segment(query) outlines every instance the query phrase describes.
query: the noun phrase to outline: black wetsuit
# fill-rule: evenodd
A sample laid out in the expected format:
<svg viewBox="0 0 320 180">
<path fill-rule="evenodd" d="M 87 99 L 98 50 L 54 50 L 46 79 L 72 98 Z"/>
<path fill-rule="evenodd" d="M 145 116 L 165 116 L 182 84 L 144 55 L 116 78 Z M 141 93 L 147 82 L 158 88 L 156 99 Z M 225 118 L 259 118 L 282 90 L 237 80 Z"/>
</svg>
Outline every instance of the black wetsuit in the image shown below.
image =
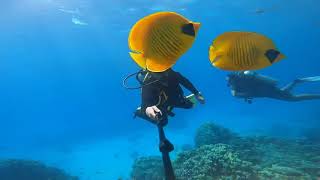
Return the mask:
<svg viewBox="0 0 320 180">
<path fill-rule="evenodd" d="M 190 91 L 194 94 L 198 94 L 199 92 L 188 79 L 187 79 L 179 73 L 170 69 L 166 71 L 166 75 L 161 76 L 160 80 L 156 81 L 156 79 L 152 77 L 145 82 L 146 85 L 150 82 L 155 82 L 148 85 L 142 87 L 142 102 L 141 109 L 143 113 L 147 107 L 153 106 L 157 106 L 162 112 L 164 115 L 166 112 L 168 107 L 175 108 L 173 107 L 184 108 L 190 108 L 194 105 L 190 101 L 185 98 L 183 91 L 180 85 L 181 85 Z"/>
<path fill-rule="evenodd" d="M 282 91 L 275 84 L 263 81 L 256 79 L 256 77 L 251 75 L 235 75 L 232 80 L 230 80 L 231 89 L 235 91 L 237 95 L 249 98 L 260 97 L 278 96 L 278 95 L 282 94 Z"/>
</svg>

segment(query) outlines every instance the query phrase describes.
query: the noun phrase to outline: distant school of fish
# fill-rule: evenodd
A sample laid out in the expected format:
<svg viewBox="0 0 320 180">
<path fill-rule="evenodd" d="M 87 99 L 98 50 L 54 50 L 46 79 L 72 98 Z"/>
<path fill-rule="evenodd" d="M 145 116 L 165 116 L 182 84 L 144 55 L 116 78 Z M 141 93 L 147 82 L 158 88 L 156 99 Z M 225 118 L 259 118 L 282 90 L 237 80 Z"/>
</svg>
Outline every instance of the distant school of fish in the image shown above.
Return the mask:
<svg viewBox="0 0 320 180">
<path fill-rule="evenodd" d="M 141 19 L 134 24 L 129 34 L 128 42 L 130 51 L 129 53 L 132 59 L 143 69 L 154 72 L 163 72 L 175 65 L 179 58 L 191 48 L 200 27 L 200 23 L 194 22 L 191 21 L 181 15 L 174 12 L 159 12 L 147 16 Z M 254 32 L 225 32 L 214 39 L 209 49 L 209 60 L 214 67 L 224 70 L 234 71 L 257 70 L 267 67 L 285 58 L 285 57 L 276 47 L 272 40 L 265 36 Z"/>
</svg>

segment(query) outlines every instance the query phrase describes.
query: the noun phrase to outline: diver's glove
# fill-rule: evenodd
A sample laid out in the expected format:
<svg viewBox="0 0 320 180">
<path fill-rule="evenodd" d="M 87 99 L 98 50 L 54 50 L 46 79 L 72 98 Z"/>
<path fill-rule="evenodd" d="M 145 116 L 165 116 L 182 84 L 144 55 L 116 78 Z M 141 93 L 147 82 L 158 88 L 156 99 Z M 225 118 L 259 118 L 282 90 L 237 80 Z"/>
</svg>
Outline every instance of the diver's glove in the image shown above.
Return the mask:
<svg viewBox="0 0 320 180">
<path fill-rule="evenodd" d="M 205 104 L 205 99 L 199 91 L 196 95 L 195 93 L 195 98 L 196 98 L 199 103 L 200 101 L 200 104 Z"/>
</svg>

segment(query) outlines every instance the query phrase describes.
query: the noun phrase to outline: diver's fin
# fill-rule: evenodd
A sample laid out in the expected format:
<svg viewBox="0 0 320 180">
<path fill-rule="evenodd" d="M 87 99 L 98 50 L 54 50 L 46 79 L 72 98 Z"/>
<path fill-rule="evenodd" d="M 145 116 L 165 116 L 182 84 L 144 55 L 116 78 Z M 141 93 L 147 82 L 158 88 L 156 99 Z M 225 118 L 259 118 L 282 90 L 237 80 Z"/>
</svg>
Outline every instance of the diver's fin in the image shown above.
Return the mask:
<svg viewBox="0 0 320 180">
<path fill-rule="evenodd" d="M 145 69 L 146 67 L 146 59 L 143 55 L 142 53 L 136 52 L 129 52 L 129 53 L 131 57 L 141 68 Z"/>
<path fill-rule="evenodd" d="M 320 76 L 315 76 L 313 77 L 299 78 L 298 81 L 303 82 L 316 82 L 320 81 Z"/>
</svg>

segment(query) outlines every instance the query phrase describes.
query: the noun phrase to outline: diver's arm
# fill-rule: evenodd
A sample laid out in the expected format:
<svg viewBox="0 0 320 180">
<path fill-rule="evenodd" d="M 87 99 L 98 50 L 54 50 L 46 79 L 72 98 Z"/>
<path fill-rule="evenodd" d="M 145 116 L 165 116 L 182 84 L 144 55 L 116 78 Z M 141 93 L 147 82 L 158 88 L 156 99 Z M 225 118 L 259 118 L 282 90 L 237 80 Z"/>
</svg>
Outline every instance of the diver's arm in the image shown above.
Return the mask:
<svg viewBox="0 0 320 180">
<path fill-rule="evenodd" d="M 181 73 L 176 72 L 176 76 L 180 84 L 190 91 L 191 92 L 196 95 L 200 93 L 199 92 L 191 82 L 186 78 L 180 74 Z"/>
<path fill-rule="evenodd" d="M 142 98 L 141 100 L 142 104 L 141 106 L 144 111 L 147 107 L 149 107 L 154 106 L 158 104 L 159 100 L 159 95 L 160 93 L 158 89 L 150 86 L 151 85 L 147 86 L 146 86 L 142 88 L 142 94 L 141 98 Z"/>
<path fill-rule="evenodd" d="M 158 88 L 155 88 L 151 86 L 146 86 L 142 88 L 142 103 L 141 108 L 142 112 L 151 120 L 155 120 L 154 121 L 158 120 L 157 118 L 158 114 L 162 115 L 162 114 L 161 110 L 157 107 L 157 105 L 159 102 L 159 96 L 158 96 L 160 92 L 159 92 Z M 155 122 L 149 121 L 153 123 Z"/>
<path fill-rule="evenodd" d="M 178 78 L 179 83 L 195 95 L 196 99 L 202 104 L 205 104 L 205 99 L 202 95 L 194 86 L 189 80 L 180 74 L 181 73 L 176 72 L 177 80 Z"/>
</svg>

